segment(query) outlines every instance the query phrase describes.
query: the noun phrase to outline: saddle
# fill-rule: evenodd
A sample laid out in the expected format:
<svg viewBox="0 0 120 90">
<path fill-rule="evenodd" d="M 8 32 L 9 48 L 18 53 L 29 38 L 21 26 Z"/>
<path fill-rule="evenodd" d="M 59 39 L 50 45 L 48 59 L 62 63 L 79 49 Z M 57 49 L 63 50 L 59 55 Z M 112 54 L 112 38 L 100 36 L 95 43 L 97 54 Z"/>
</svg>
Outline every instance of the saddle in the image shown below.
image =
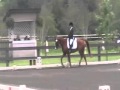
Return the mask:
<svg viewBox="0 0 120 90">
<path fill-rule="evenodd" d="M 77 47 L 77 38 L 74 38 L 70 39 L 70 42 L 69 41 L 69 38 L 67 38 L 67 44 L 68 50 L 70 48 L 69 44 L 70 43 L 70 45 L 72 45 L 72 48 L 70 49 L 76 49 Z"/>
</svg>

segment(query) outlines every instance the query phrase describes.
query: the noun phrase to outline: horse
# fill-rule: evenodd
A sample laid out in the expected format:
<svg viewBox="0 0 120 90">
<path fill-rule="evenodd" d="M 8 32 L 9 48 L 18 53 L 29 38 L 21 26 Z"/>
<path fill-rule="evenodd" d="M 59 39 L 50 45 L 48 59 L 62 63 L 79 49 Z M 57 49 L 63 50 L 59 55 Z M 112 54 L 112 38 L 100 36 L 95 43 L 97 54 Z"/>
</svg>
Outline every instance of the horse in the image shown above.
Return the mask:
<svg viewBox="0 0 120 90">
<path fill-rule="evenodd" d="M 88 40 L 81 38 L 77 38 L 77 48 L 73 50 L 71 51 L 73 52 L 69 52 L 69 50 L 67 46 L 67 38 L 61 37 L 56 37 L 55 44 L 55 48 L 58 49 L 59 45 L 61 46 L 63 54 L 61 58 L 61 63 L 62 67 L 65 67 L 63 63 L 63 56 L 64 58 L 67 54 L 69 66 L 71 67 L 71 65 L 70 54 L 75 52 L 78 51 L 81 57 L 81 58 L 79 62 L 79 67 L 81 64 L 81 62 L 84 57 L 84 59 L 87 66 L 87 62 L 85 54 L 84 55 L 85 48 L 87 45 L 88 52 L 91 57 L 91 53 L 89 44 Z"/>
</svg>

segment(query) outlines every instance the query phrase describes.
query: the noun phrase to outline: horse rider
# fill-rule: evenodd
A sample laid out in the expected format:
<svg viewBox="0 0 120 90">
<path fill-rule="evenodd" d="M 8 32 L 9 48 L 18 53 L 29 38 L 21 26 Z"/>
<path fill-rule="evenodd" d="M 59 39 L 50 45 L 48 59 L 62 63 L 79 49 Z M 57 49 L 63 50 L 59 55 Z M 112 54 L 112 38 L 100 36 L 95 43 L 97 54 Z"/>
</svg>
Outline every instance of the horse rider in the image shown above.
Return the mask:
<svg viewBox="0 0 120 90">
<path fill-rule="evenodd" d="M 74 26 L 72 22 L 70 22 L 69 25 L 69 32 L 68 36 L 69 40 L 69 49 L 70 53 L 73 45 L 73 44 L 70 43 L 70 39 L 73 39 L 74 30 Z"/>
</svg>

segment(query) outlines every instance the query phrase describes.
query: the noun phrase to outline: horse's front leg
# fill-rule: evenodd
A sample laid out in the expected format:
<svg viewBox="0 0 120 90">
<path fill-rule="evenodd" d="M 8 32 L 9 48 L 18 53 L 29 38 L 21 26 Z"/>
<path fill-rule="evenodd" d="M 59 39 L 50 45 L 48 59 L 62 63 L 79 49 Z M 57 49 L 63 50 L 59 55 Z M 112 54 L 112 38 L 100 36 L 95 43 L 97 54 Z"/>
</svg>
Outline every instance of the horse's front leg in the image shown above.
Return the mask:
<svg viewBox="0 0 120 90">
<path fill-rule="evenodd" d="M 61 64 L 63 68 L 65 67 L 63 63 L 63 58 L 66 54 L 64 52 L 61 58 Z"/>
</svg>

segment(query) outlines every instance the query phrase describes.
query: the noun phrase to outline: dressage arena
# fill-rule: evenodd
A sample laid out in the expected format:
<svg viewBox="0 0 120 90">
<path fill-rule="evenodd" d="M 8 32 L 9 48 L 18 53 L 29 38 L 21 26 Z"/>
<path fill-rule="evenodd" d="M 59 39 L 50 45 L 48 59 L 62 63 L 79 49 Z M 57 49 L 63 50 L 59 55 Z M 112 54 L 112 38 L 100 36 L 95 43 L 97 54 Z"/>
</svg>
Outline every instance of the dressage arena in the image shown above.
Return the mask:
<svg viewBox="0 0 120 90">
<path fill-rule="evenodd" d="M 71 68 L 61 68 L 60 66 L 54 67 L 50 67 L 39 69 L 22 69 L 17 70 L 14 68 L 16 70 L 1 70 L 0 73 L 0 83 L 9 85 L 13 85 L 17 86 L 22 85 L 26 85 L 27 87 L 32 88 L 35 90 L 120 90 L 120 64 L 116 63 L 112 64 L 108 64 L 94 65 L 90 65 L 86 66 L 82 65 L 81 67 L 75 66 L 74 66 Z M 98 88 L 105 85 L 108 85 L 109 87 L 109 89 L 100 89 Z M 5 89 L 6 90 L 24 90 L 22 89 Z M 3 89 L 1 89 L 0 90 L 5 90 Z M 28 89 L 30 90 L 32 89 Z"/>
</svg>

